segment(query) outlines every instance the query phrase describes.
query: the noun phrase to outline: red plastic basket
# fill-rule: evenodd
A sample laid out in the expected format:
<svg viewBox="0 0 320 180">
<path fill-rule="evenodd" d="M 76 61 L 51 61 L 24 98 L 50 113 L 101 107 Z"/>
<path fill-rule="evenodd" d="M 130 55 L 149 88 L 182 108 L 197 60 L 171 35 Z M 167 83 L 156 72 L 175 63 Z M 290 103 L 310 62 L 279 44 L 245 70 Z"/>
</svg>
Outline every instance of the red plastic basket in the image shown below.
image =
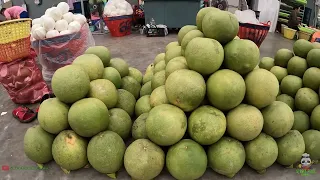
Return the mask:
<svg viewBox="0 0 320 180">
<path fill-rule="evenodd" d="M 132 15 L 127 15 L 125 16 L 107 17 L 104 18 L 104 20 L 109 30 L 111 35 L 114 37 L 120 37 L 128 35 L 132 34 L 131 33 L 132 19 Z"/>
<path fill-rule="evenodd" d="M 269 31 L 271 23 L 269 20 L 267 24 L 263 23 L 263 25 L 252 24 L 248 23 L 239 23 L 239 28 L 238 37 L 241 39 L 248 39 L 254 42 L 259 48 L 260 46 L 266 37 Z"/>
</svg>

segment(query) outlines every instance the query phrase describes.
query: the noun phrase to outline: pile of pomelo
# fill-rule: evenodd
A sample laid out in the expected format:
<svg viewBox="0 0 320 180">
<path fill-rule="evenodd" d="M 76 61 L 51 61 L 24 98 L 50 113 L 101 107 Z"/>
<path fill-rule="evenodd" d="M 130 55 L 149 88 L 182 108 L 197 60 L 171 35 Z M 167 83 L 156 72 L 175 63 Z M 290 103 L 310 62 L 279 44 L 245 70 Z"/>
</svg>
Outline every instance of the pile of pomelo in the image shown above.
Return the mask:
<svg viewBox="0 0 320 180">
<path fill-rule="evenodd" d="M 133 179 L 150 180 L 158 176 L 165 167 L 174 178 L 183 180 L 200 178 L 208 167 L 220 174 L 230 177 L 235 176 L 246 163 L 257 172 L 262 173 L 269 167 L 276 162 L 284 166 L 291 166 L 299 162 L 303 153 L 308 153 L 314 162 L 320 159 L 320 109 L 318 92 L 320 83 L 320 49 L 314 49 L 311 43 L 300 40 L 295 43 L 293 51 L 281 49 L 274 58 L 263 58 L 258 67 L 260 55 L 259 49 L 252 41 L 236 38 L 239 27 L 237 19 L 233 14 L 213 8 L 204 8 L 199 11 L 196 21 L 198 26 L 187 25 L 179 31 L 178 40 L 167 45 L 165 53 L 157 55 L 153 63 L 148 66 L 144 75 L 139 70 L 129 67 L 124 60 L 117 58 L 111 59 L 108 49 L 104 47 L 92 47 L 83 55 L 79 57 L 71 65 L 58 69 L 52 78 L 52 89 L 57 98 L 48 99 L 41 104 L 38 115 L 39 125 L 31 128 L 26 133 L 24 142 L 25 152 L 29 158 L 39 164 L 47 163 L 53 159 L 66 172 L 91 165 L 94 169 L 111 177 L 123 166 Z M 125 142 L 133 138 L 133 142 L 126 148 Z"/>
</svg>

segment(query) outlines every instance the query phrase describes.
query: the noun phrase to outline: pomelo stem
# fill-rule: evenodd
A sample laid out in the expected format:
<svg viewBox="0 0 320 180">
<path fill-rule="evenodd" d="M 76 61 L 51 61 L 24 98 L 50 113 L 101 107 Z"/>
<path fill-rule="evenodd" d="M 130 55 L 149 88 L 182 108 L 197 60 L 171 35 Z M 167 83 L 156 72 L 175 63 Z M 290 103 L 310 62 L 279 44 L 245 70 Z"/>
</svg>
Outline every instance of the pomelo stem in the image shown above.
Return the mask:
<svg viewBox="0 0 320 180">
<path fill-rule="evenodd" d="M 88 164 L 83 168 L 87 169 L 91 167 L 90 164 Z"/>
<path fill-rule="evenodd" d="M 60 167 L 65 174 L 70 174 L 70 170 L 65 169 L 61 167 Z"/>
<path fill-rule="evenodd" d="M 295 167 L 292 165 L 288 166 L 285 168 L 291 169 Z"/>
<path fill-rule="evenodd" d="M 264 174 L 266 171 L 266 169 L 262 169 L 264 170 L 258 170 L 256 171 L 260 174 Z"/>
<path fill-rule="evenodd" d="M 111 173 L 113 174 L 107 174 L 107 176 L 113 179 L 116 179 L 117 178 L 116 173 Z"/>
<path fill-rule="evenodd" d="M 43 164 L 39 164 L 37 163 L 38 168 L 43 169 L 44 165 Z"/>
</svg>

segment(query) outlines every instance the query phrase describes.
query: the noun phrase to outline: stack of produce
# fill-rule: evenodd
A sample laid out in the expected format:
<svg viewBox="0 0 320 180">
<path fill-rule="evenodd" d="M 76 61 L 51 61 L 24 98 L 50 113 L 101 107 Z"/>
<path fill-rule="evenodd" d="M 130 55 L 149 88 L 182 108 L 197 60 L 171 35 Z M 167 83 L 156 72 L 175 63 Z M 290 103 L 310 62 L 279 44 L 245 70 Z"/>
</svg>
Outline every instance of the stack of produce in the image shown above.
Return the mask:
<svg viewBox="0 0 320 180">
<path fill-rule="evenodd" d="M 284 166 L 290 166 L 300 161 L 302 153 L 309 153 L 312 160 L 320 160 L 319 106 L 319 96 L 311 88 L 301 88 L 295 77 L 287 76 L 290 81 L 284 89 L 289 93 L 293 93 L 296 87 L 295 105 L 299 113 L 294 113 L 290 106 L 279 99 L 279 90 L 284 85 L 279 85 L 280 76 L 258 66 L 260 55 L 258 47 L 250 40 L 241 40 L 236 37 L 239 28 L 237 19 L 233 14 L 210 7 L 199 11 L 196 18 L 197 26 L 186 25 L 179 31 L 178 40 L 167 45 L 166 52 L 157 55 L 153 63 L 149 65 L 144 76 L 137 69 L 129 68 L 126 62 L 118 58 L 110 59 L 110 52 L 104 47 L 90 48 L 85 55 L 78 57 L 73 64 L 57 70 L 52 80 L 52 88 L 57 98 L 49 99 L 41 104 L 38 118 L 40 126 L 31 127 L 26 133 L 24 142 L 26 155 L 32 160 L 38 163 L 45 163 L 53 160 L 67 172 L 81 168 L 89 164 L 96 170 L 112 177 L 124 165 L 127 172 L 133 179 L 151 180 L 158 176 L 165 166 L 175 179 L 199 179 L 205 172 L 208 166 L 217 173 L 230 177 L 236 176 L 245 163 L 261 174 L 269 167 L 276 162 Z M 299 65 L 307 53 L 312 64 L 318 62 L 314 60 L 320 57 L 317 50 L 299 40 L 294 46 L 295 58 L 289 49 L 275 56 L 277 60 L 280 55 L 280 63 L 293 58 L 292 65 L 288 66 L 288 72 L 301 75 L 306 74 Z M 318 92 L 319 82 L 310 79 L 306 81 Z M 300 129 L 308 120 L 311 112 L 311 127 L 308 126 L 302 134 Z M 131 135 L 135 141 L 126 148 L 125 143 Z M 270 62 L 270 70 L 274 61 L 270 58 L 261 62 Z M 134 117 L 138 118 L 132 123 Z M 168 149 L 167 153 L 162 149 Z M 280 67 L 282 73 L 284 68 Z M 316 74 L 313 70 L 311 74 Z"/>
</svg>

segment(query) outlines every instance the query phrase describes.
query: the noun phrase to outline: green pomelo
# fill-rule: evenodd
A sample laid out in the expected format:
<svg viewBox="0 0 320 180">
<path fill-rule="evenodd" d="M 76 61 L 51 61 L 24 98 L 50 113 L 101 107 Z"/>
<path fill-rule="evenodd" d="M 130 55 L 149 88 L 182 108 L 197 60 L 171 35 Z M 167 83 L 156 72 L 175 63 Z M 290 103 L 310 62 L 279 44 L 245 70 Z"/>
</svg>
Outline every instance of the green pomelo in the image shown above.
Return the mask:
<svg viewBox="0 0 320 180">
<path fill-rule="evenodd" d="M 320 49 L 320 43 L 318 42 L 313 42 L 312 45 L 314 49 Z"/>
<path fill-rule="evenodd" d="M 143 79 L 143 75 L 139 70 L 135 68 L 129 67 L 129 72 L 128 76 L 132 77 L 140 84 L 141 84 Z"/>
<path fill-rule="evenodd" d="M 237 72 L 242 75 L 244 75 L 252 71 L 259 63 L 260 53 L 259 49 L 255 43 L 250 40 L 233 40 L 227 44 L 224 48 L 225 55 L 224 60 L 225 67 L 226 67 L 231 70 L 233 70 Z"/>
<path fill-rule="evenodd" d="M 122 82 L 121 89 L 127 90 L 129 92 L 134 95 L 135 99 L 138 99 L 140 94 L 141 87 L 140 83 L 135 80 L 137 79 L 134 79 L 134 78 L 130 76 L 127 76 L 122 78 Z"/>
<path fill-rule="evenodd" d="M 309 116 L 304 112 L 302 111 L 295 111 L 294 114 L 294 124 L 292 128 L 292 130 L 297 130 L 301 133 L 302 133 L 308 130 L 310 126 Z"/>
<path fill-rule="evenodd" d="M 143 85 L 147 83 L 147 82 L 151 82 L 152 78 L 153 78 L 154 74 L 153 72 L 147 72 L 143 77 Z"/>
<path fill-rule="evenodd" d="M 179 46 L 179 42 L 177 41 L 175 41 L 170 43 L 166 46 L 165 50 L 166 52 L 170 49 L 174 47 Z"/>
<path fill-rule="evenodd" d="M 301 78 L 296 76 L 291 75 L 287 75 L 289 76 L 284 77 L 282 81 L 281 80 L 280 88 L 282 93 L 285 94 L 289 95 L 294 98 L 298 90 L 303 87 L 303 82 Z"/>
<path fill-rule="evenodd" d="M 270 72 L 264 69 L 256 69 L 248 74 L 245 79 L 246 87 L 246 99 L 248 103 L 260 109 L 265 107 L 269 105 L 274 101 L 276 100 L 277 95 L 279 91 L 279 83 L 277 78 Z"/>
<path fill-rule="evenodd" d="M 134 122 L 132 126 L 132 135 L 133 139 L 137 140 L 138 139 L 147 139 L 148 137 L 147 138 L 146 127 L 146 119 L 148 118 L 149 114 L 150 113 L 145 113 L 141 115 L 134 121 Z"/>
<path fill-rule="evenodd" d="M 277 95 L 276 101 L 280 101 L 286 103 L 293 111 L 295 108 L 295 102 L 294 98 L 286 94 L 282 94 L 278 96 Z"/>
<path fill-rule="evenodd" d="M 309 67 L 315 67 L 320 68 L 320 60 L 319 62 L 320 54 L 320 49 L 313 49 L 308 53 L 307 58 L 307 60 L 306 58 Z"/>
<path fill-rule="evenodd" d="M 306 60 L 297 56 L 295 56 L 289 60 L 287 67 L 288 74 L 297 76 L 302 78 L 304 74 L 308 67 Z"/>
<path fill-rule="evenodd" d="M 317 106 L 316 106 L 312 112 L 310 119 L 310 121 L 312 129 L 314 129 L 320 131 L 320 105 L 319 105 Z"/>
<path fill-rule="evenodd" d="M 118 101 L 116 105 L 116 108 L 120 108 L 124 110 L 131 116 L 135 115 L 134 114 L 135 107 L 136 101 L 135 97 L 129 92 L 123 89 L 119 89 L 118 92 Z"/>
<path fill-rule="evenodd" d="M 226 111 L 234 108 L 240 104 L 243 100 L 245 96 L 246 91 L 246 87 L 245 82 L 241 75 L 231 70 L 225 69 L 218 71 L 211 75 L 209 79 L 207 81 L 207 96 L 212 105 L 216 107 L 221 110 Z"/>
<path fill-rule="evenodd" d="M 283 68 L 279 66 L 275 66 L 271 68 L 270 71 L 272 73 L 276 76 L 279 82 L 280 84 L 282 80 L 282 79 L 288 75 L 288 73 L 287 69 Z"/>
<path fill-rule="evenodd" d="M 181 56 L 181 46 L 175 46 L 171 48 L 166 52 L 165 59 L 165 63 L 168 64 L 170 60 L 174 59 L 173 58 Z"/>
<path fill-rule="evenodd" d="M 93 54 L 99 57 L 103 63 L 105 68 L 106 67 L 109 66 L 110 61 L 111 57 L 111 53 L 110 53 L 109 49 L 103 46 L 93 46 L 95 47 L 90 47 L 86 50 L 85 54 Z"/>
<path fill-rule="evenodd" d="M 282 137 L 277 139 L 278 151 L 278 155 L 277 162 L 282 165 L 286 166 L 290 166 L 301 160 L 302 155 L 305 151 L 305 145 L 303 137 L 299 131 L 295 130 L 290 130 L 287 134 Z"/>
<path fill-rule="evenodd" d="M 125 140 L 126 139 L 129 137 L 132 126 L 132 122 L 131 118 L 127 112 L 122 109 L 118 108 L 114 108 L 109 111 L 110 113 L 110 122 L 108 128 L 108 130 L 112 131 L 118 134 L 121 138 Z"/>
<path fill-rule="evenodd" d="M 234 14 L 224 11 L 211 11 L 207 13 L 203 19 L 202 24 L 202 32 L 204 33 L 205 37 L 214 39 L 218 41 L 222 44 L 226 44 L 232 40 L 237 36 L 239 29 L 239 23 L 236 16 Z"/>
<path fill-rule="evenodd" d="M 205 7 L 201 9 L 200 10 L 197 14 L 196 19 L 196 23 L 198 30 L 202 31 L 202 25 L 203 19 L 208 12 L 213 11 L 219 11 L 219 9 L 214 7 Z"/>
<path fill-rule="evenodd" d="M 80 136 L 73 131 L 69 130 L 65 130 L 65 131 L 60 132 L 56 138 L 54 140 L 52 144 L 52 152 L 53 158 L 57 164 L 59 166 L 64 169 L 69 171 L 74 170 L 80 169 L 87 165 L 88 164 L 87 153 L 87 149 L 88 143 L 86 139 Z"/>
<path fill-rule="evenodd" d="M 121 77 L 123 77 L 128 76 L 129 72 L 129 64 L 128 66 L 127 62 L 120 58 L 112 58 L 110 62 L 110 65 L 109 66 L 114 68 L 119 72 Z"/>
<path fill-rule="evenodd" d="M 189 139 L 185 139 L 169 148 L 168 152 L 166 156 L 166 166 L 168 170 L 170 173 L 174 178 L 183 180 L 188 179 L 197 179 L 203 176 L 206 170 L 207 166 L 207 156 L 205 151 L 202 146 L 201 146 L 195 142 Z"/>
<path fill-rule="evenodd" d="M 258 137 L 253 140 L 248 142 L 245 146 L 246 158 L 246 162 L 250 167 L 254 169 L 258 172 L 260 173 L 264 173 L 268 167 L 272 166 L 276 160 L 278 156 L 278 147 L 276 141 L 270 136 L 264 133 L 261 133 Z"/>
<path fill-rule="evenodd" d="M 197 30 L 197 26 L 191 25 L 186 25 L 184 26 L 179 30 L 178 35 L 178 43 L 181 45 L 183 39 L 187 33 L 193 30 Z"/>
<path fill-rule="evenodd" d="M 131 144 L 129 146 L 125 152 L 124 159 L 124 165 L 126 170 L 131 177 L 133 179 L 150 180 L 156 178 L 161 172 L 164 167 L 165 163 L 165 154 L 161 148 L 147 139 L 140 139 L 135 141 Z"/>
<path fill-rule="evenodd" d="M 106 105 L 108 109 L 115 107 L 115 106 L 118 101 L 118 96 L 117 89 L 111 81 L 104 79 L 99 79 L 90 82 L 90 89 L 88 94 L 88 98 L 89 97 L 95 98 L 100 100 Z"/>
<path fill-rule="evenodd" d="M 52 154 L 52 144 L 54 140 L 55 136 L 54 135 L 49 133 L 44 130 L 38 125 L 32 127 L 29 127 L 24 136 L 24 151 L 27 157 L 33 161 L 39 164 L 43 164 L 48 162 L 52 160 L 53 159 Z"/>
<path fill-rule="evenodd" d="M 288 133 L 291 129 L 294 123 L 294 115 L 292 110 L 286 103 L 279 101 L 274 101 L 273 103 L 265 108 L 261 110 L 263 117 L 264 121 L 263 130 L 265 133 L 275 138 L 278 138 L 283 136 Z"/>
<path fill-rule="evenodd" d="M 165 74 L 165 70 L 163 70 L 159 72 L 153 75 L 155 76 L 152 77 L 151 84 L 152 90 L 156 89 L 156 88 L 161 86 L 164 85 L 165 85 L 166 79 Z"/>
<path fill-rule="evenodd" d="M 155 65 L 160 62 L 165 60 L 165 53 L 161 53 L 157 55 L 154 60 L 154 65 Z"/>
<path fill-rule="evenodd" d="M 181 56 L 179 57 L 177 57 L 171 60 L 167 65 L 165 71 L 166 69 L 166 78 L 168 78 L 170 74 L 178 70 L 183 69 L 188 69 L 188 66 L 185 58 Z"/>
<path fill-rule="evenodd" d="M 166 64 L 164 60 L 162 61 L 161 61 L 157 64 L 155 65 L 154 74 L 156 74 L 156 73 L 161 71 L 164 70 L 165 70 L 166 66 Z"/>
<path fill-rule="evenodd" d="M 87 149 L 88 159 L 89 161 L 91 166 L 96 170 L 101 173 L 106 174 L 117 173 L 115 172 L 119 171 L 123 164 L 123 160 L 126 147 L 124 142 L 119 135 L 114 132 L 110 131 L 104 131 L 93 137 L 90 141 L 88 145 L 88 151 Z"/>
<path fill-rule="evenodd" d="M 265 69 L 270 71 L 270 70 L 274 65 L 275 67 L 275 63 L 273 58 L 269 57 L 263 57 L 260 61 L 259 66 L 260 68 Z"/>
<path fill-rule="evenodd" d="M 146 121 L 146 130 L 148 138 L 158 145 L 163 146 L 170 146 L 180 141 L 183 137 L 186 131 L 187 127 L 187 118 L 183 111 L 177 107 L 167 104 L 163 104 L 153 108 L 149 113 L 149 115 Z"/>
<path fill-rule="evenodd" d="M 53 92 L 57 98 L 61 101 L 65 103 L 73 103 L 85 97 L 87 94 L 90 88 L 90 80 L 88 75 L 81 67 L 74 65 L 67 65 L 67 66 L 60 68 L 54 73 L 51 84 Z"/>
<path fill-rule="evenodd" d="M 135 113 L 137 117 L 144 113 L 148 113 L 151 109 L 150 100 L 150 95 L 147 95 L 142 97 L 136 102 L 135 109 Z"/>
<path fill-rule="evenodd" d="M 192 30 L 188 32 L 184 37 L 181 43 L 181 47 L 184 51 L 185 50 L 189 42 L 193 39 L 197 37 L 204 37 L 204 35 L 201 31 L 197 30 Z"/>
<path fill-rule="evenodd" d="M 305 143 L 305 152 L 309 154 L 311 159 L 314 160 L 320 160 L 320 140 L 319 142 L 320 136 L 320 132 L 316 130 L 307 130 L 309 131 L 305 131 L 302 135 Z"/>
<path fill-rule="evenodd" d="M 142 86 L 141 90 L 140 91 L 140 97 L 147 95 L 151 95 L 152 92 L 151 81 L 148 82 Z"/>
<path fill-rule="evenodd" d="M 202 145 L 210 145 L 218 141 L 225 133 L 227 125 L 226 122 L 226 118 L 224 114 L 219 110 L 211 106 L 202 106 L 197 109 L 193 111 L 188 120 L 188 132 L 192 139 Z"/>
<path fill-rule="evenodd" d="M 110 81 L 114 84 L 117 89 L 121 88 L 121 77 L 120 73 L 114 68 L 112 67 L 108 67 L 104 69 L 104 73 L 102 78 L 105 79 L 109 80 Z"/>
<path fill-rule="evenodd" d="M 166 95 L 165 88 L 164 84 L 163 86 L 161 86 L 157 88 L 151 93 L 150 100 L 150 104 L 152 108 L 162 104 L 169 104 L 169 101 Z"/>
<path fill-rule="evenodd" d="M 304 74 L 303 77 L 303 83 L 304 87 L 307 87 L 314 90 L 314 91 L 318 91 L 320 86 L 320 69 L 315 67 L 310 67 L 312 68 L 307 69 Z"/>
<path fill-rule="evenodd" d="M 38 120 L 41 127 L 46 131 L 52 134 L 57 134 L 66 129 L 69 127 L 68 120 L 68 112 L 70 107 L 67 105 L 63 103 L 56 98 L 51 98 L 42 102 L 39 108 L 38 116 Z"/>
<path fill-rule="evenodd" d="M 78 101 L 72 105 L 69 111 L 68 116 L 68 121 L 70 125 L 71 128 L 78 134 L 83 137 L 91 137 L 97 134 L 102 131 L 106 130 L 109 124 L 109 114 L 107 106 L 100 100 L 93 98 L 87 98 Z"/>
<path fill-rule="evenodd" d="M 309 51 L 313 49 L 312 43 L 304 39 L 300 39 L 296 41 L 293 46 L 293 50 L 295 55 L 303 58 L 306 58 L 309 52 Z"/>
<path fill-rule="evenodd" d="M 219 42 L 213 39 L 205 38 L 194 38 L 189 42 L 187 47 L 185 51 L 185 55 L 187 62 L 189 68 L 198 72 L 204 75 L 209 75 L 213 73 L 218 70 L 221 66 L 223 62 L 224 56 L 224 52 L 223 48 Z"/>
<path fill-rule="evenodd" d="M 93 80 L 100 79 L 102 78 L 104 70 L 104 66 L 100 58 L 97 56 L 93 54 L 85 54 L 78 57 L 74 60 L 72 64 L 75 65 L 80 65 L 86 72 L 88 74 L 91 81 Z"/>
<path fill-rule="evenodd" d="M 181 56 L 185 56 L 185 49 L 181 49 Z"/>
<path fill-rule="evenodd" d="M 146 69 L 145 74 L 150 73 L 150 72 L 153 73 L 154 69 L 154 65 L 155 67 L 154 63 L 152 63 L 149 65 L 148 66 Z"/>
<path fill-rule="evenodd" d="M 241 141 L 248 141 L 252 140 L 258 136 L 261 132 L 263 128 L 263 117 L 260 111 L 256 107 L 249 105 L 244 104 L 240 104 L 239 106 L 228 112 L 227 117 L 227 131 L 231 137 Z"/>
<path fill-rule="evenodd" d="M 202 76 L 198 73 L 194 71 L 182 69 L 174 72 L 168 77 L 166 82 L 165 84 L 166 94 L 168 99 L 170 103 L 177 106 L 183 110 L 187 112 L 193 111 L 195 109 L 200 105 L 204 98 L 206 93 L 206 86 L 205 81 Z"/>
<path fill-rule="evenodd" d="M 228 137 L 222 137 L 218 142 L 210 146 L 208 150 L 208 157 L 209 165 L 214 171 L 218 173 L 226 176 L 230 178 L 234 177 L 241 169 L 244 165 L 246 156 L 244 147 L 243 146 L 240 142 L 232 138 Z"/>
<path fill-rule="evenodd" d="M 274 60 L 275 65 L 286 68 L 289 61 L 294 55 L 292 51 L 288 49 L 279 49 L 276 54 Z"/>
<path fill-rule="evenodd" d="M 316 106 L 319 105 L 319 97 L 317 93 L 311 89 L 309 88 L 302 88 L 300 89 L 299 89 L 295 97 L 295 107 L 299 110 L 303 111 L 308 114 L 312 114 L 311 113 Z"/>
</svg>

